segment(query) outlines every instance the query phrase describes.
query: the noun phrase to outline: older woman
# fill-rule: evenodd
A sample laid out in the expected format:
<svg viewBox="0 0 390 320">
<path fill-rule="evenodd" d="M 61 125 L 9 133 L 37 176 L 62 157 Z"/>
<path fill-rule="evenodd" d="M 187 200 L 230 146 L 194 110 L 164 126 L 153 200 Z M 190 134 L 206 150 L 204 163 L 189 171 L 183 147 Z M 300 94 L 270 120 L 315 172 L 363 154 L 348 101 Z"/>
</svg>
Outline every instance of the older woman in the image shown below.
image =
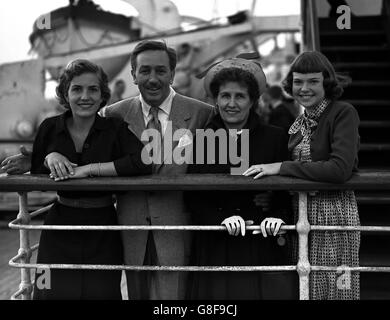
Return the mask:
<svg viewBox="0 0 390 320">
<path fill-rule="evenodd" d="M 190 192 L 186 194 L 186 199 L 196 225 L 225 225 L 228 232 L 199 232 L 195 233 L 193 263 L 197 265 L 213 266 L 234 265 L 256 266 L 267 265 L 282 265 L 289 264 L 288 253 L 289 246 L 285 244 L 285 239 L 273 237 L 278 234 L 280 227 L 288 218 L 288 208 L 283 208 L 271 200 L 271 211 L 266 213 L 266 209 L 255 205 L 260 202 L 255 192 L 239 191 L 216 191 L 214 192 Z M 215 65 L 209 70 L 204 81 L 205 90 L 215 99 L 217 112 L 204 129 L 221 130 L 234 136 L 239 150 L 241 144 L 245 143 L 249 145 L 248 159 L 243 159 L 250 163 L 282 161 L 287 158 L 287 138 L 282 129 L 263 124 L 255 111 L 260 95 L 265 89 L 265 76 L 259 64 L 240 58 L 233 58 Z M 296 275 L 292 273 L 274 272 L 197 272 L 192 274 L 189 290 L 189 299 L 288 299 L 296 297 L 296 288 L 293 284 Z M 221 146 L 221 141 L 217 141 L 215 148 L 215 163 L 198 164 L 190 165 L 189 173 L 230 173 L 232 167 L 238 166 L 230 162 L 224 163 L 221 151 L 229 154 L 228 146 Z M 251 234 L 245 234 L 245 224 L 252 224 L 254 220 L 261 225 L 263 237 L 260 242 L 258 237 Z M 207 148 L 205 148 L 203 155 L 207 162 Z M 198 153 L 192 158 L 197 159 Z M 248 137 L 249 141 L 242 141 Z M 243 237 L 231 237 L 241 235 Z"/>
<path fill-rule="evenodd" d="M 326 57 L 319 52 L 304 52 L 295 59 L 284 82 L 284 89 L 301 105 L 305 108 L 305 113 L 298 117 L 289 130 L 290 137 L 289 148 L 291 155 L 291 161 L 278 162 L 271 164 L 252 165 L 244 174 L 249 175 L 256 174 L 255 179 L 264 176 L 277 174 L 324 182 L 342 183 L 349 179 L 353 172 L 357 171 L 359 143 L 359 136 L 358 132 L 359 118 L 355 109 L 349 103 L 337 101 L 343 92 L 342 84 L 337 76 L 333 67 Z M 312 265 L 333 266 L 346 266 L 355 267 L 359 265 L 359 256 L 360 236 L 359 232 L 342 232 L 320 231 L 311 233 L 310 242 L 310 261 Z M 308 198 L 308 216 L 310 224 L 321 225 L 359 226 L 359 219 L 356 201 L 353 191 L 331 191 L 321 192 Z M 348 285 L 340 285 L 337 272 L 311 272 L 310 299 L 359 299 L 359 275 L 356 271 L 345 283 Z"/>
<path fill-rule="evenodd" d="M 110 97 L 107 76 L 100 67 L 87 60 L 75 60 L 68 64 L 60 78 L 56 92 L 60 102 L 67 110 L 61 115 L 45 119 L 40 126 L 34 142 L 31 163 L 31 174 L 50 173 L 56 179 L 71 177 L 129 175 L 133 175 L 152 172 L 150 168 L 144 165 L 141 160 L 142 143 L 128 130 L 125 123 L 117 119 L 101 118 L 97 113 L 106 103 Z M 122 264 L 122 246 L 119 232 L 83 231 L 49 231 L 44 230 L 41 234 L 37 263 L 76 264 Z M 120 285 L 121 271 L 73 270 L 52 269 L 50 273 L 50 287 L 40 286 L 40 281 L 35 281 L 33 299 L 121 299 Z M 58 191 L 58 199 L 45 218 L 45 224 L 56 225 L 117 225 L 117 219 L 111 192 L 74 191 Z"/>
</svg>

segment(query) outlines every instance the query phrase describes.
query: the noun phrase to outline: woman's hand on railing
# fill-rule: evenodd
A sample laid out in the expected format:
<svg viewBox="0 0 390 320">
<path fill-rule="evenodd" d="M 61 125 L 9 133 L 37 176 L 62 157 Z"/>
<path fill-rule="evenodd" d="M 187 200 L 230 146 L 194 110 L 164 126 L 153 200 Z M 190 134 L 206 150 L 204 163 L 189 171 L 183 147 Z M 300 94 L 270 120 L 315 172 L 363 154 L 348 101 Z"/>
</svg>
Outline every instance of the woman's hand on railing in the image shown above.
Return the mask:
<svg viewBox="0 0 390 320">
<path fill-rule="evenodd" d="M 21 174 L 25 173 L 29 171 L 31 167 L 31 152 L 27 150 L 24 146 L 20 146 L 20 153 L 12 156 L 10 156 L 4 159 L 1 164 L 1 169 L 5 171 L 8 174 Z"/>
<path fill-rule="evenodd" d="M 257 179 L 264 176 L 271 175 L 277 175 L 280 173 L 281 163 L 282 165 L 281 161 L 276 163 L 253 165 L 249 168 L 243 173 L 244 176 L 248 176 L 256 174 L 255 178 L 253 179 Z"/>
<path fill-rule="evenodd" d="M 90 166 L 92 165 L 88 164 L 90 165 L 78 166 L 73 168 L 73 174 L 63 178 L 64 179 L 57 178 L 50 174 L 50 178 L 54 179 L 54 181 L 60 181 L 70 179 L 76 179 L 85 178 L 90 176 Z"/>
<path fill-rule="evenodd" d="M 74 174 L 70 176 L 70 179 L 86 178 L 86 177 L 90 176 L 90 170 L 91 164 L 88 165 L 80 166 L 74 168 Z"/>
<path fill-rule="evenodd" d="M 45 157 L 44 165 L 50 170 L 50 177 L 56 181 L 62 180 L 70 178 L 70 176 L 74 174 L 74 167 L 77 167 L 77 164 L 70 162 L 66 157 L 61 154 L 57 152 L 52 152 Z"/>
<path fill-rule="evenodd" d="M 277 218 L 269 217 L 267 218 L 266 218 L 261 222 L 260 227 L 261 231 L 256 230 L 252 232 L 254 233 L 252 234 L 257 234 L 262 233 L 263 237 L 267 238 L 267 235 L 271 235 L 275 236 L 279 233 L 282 234 L 286 233 L 284 230 L 279 232 L 280 229 L 283 224 L 285 224 L 284 220 Z"/>
<path fill-rule="evenodd" d="M 226 227 L 229 234 L 235 236 L 239 235 L 241 233 L 242 236 L 245 236 L 246 229 L 245 226 L 248 225 L 252 225 L 254 222 L 250 220 L 246 221 L 240 216 L 232 216 L 226 219 L 220 224 L 225 226 Z"/>
<path fill-rule="evenodd" d="M 261 207 L 263 211 L 269 211 L 271 207 L 271 203 L 272 191 L 266 191 L 268 192 L 264 192 L 256 194 L 253 200 L 256 206 Z"/>
</svg>

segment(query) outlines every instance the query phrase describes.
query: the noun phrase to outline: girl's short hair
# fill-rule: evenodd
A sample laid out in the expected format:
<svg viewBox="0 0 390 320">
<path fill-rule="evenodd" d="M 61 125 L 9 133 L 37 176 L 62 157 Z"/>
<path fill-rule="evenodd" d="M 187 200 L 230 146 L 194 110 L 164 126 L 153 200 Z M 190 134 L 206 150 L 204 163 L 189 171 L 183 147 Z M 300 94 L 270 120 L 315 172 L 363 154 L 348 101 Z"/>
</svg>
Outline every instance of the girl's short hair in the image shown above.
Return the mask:
<svg viewBox="0 0 390 320">
<path fill-rule="evenodd" d="M 297 56 L 291 65 L 289 71 L 282 84 L 285 91 L 292 96 L 293 76 L 293 72 L 305 74 L 321 72 L 324 78 L 323 83 L 326 98 L 333 100 L 338 99 L 343 93 L 345 86 L 348 85 L 351 80 L 347 75 L 336 74 L 336 73 L 332 65 L 325 55 L 317 51 L 307 51 L 309 52 L 304 52 Z"/>
<path fill-rule="evenodd" d="M 67 109 L 71 108 L 67 100 L 68 92 L 71 82 L 74 77 L 79 76 L 85 73 L 93 73 L 97 75 L 99 82 L 102 100 L 100 107 L 101 108 L 105 106 L 110 98 L 111 94 L 108 84 L 108 78 L 106 74 L 102 68 L 96 64 L 88 60 L 82 59 L 77 59 L 70 62 L 66 67 L 60 77 L 58 86 L 56 88 L 56 94 L 60 104 Z"/>
<path fill-rule="evenodd" d="M 235 82 L 240 84 L 247 88 L 250 97 L 254 104 L 256 104 L 260 97 L 260 92 L 258 83 L 255 78 L 253 74 L 245 70 L 234 67 L 229 68 L 225 68 L 218 72 L 214 77 L 210 84 L 210 90 L 213 97 L 215 99 L 217 98 L 221 85 L 225 84 L 229 82 Z"/>
</svg>

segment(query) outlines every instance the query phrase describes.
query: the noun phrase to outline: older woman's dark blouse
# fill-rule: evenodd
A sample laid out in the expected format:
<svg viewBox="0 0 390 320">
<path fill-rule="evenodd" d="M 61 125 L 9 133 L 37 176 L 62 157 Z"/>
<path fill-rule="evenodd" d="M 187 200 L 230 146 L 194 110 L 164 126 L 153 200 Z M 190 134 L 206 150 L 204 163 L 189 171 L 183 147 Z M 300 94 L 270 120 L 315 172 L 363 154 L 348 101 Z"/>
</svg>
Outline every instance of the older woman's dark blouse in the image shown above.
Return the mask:
<svg viewBox="0 0 390 320">
<path fill-rule="evenodd" d="M 119 176 L 129 176 L 147 174 L 151 173 L 151 167 L 144 164 L 141 158 L 141 153 L 143 146 L 142 142 L 128 129 L 126 123 L 119 119 L 109 118 L 103 118 L 97 115 L 93 124 L 85 141 L 81 152 L 77 152 L 73 141 L 66 125 L 66 119 L 72 116 L 69 110 L 63 114 L 45 119 L 40 126 L 34 142 L 31 165 L 31 174 L 49 174 L 51 171 L 44 166 L 45 157 L 52 152 L 57 152 L 68 158 L 68 160 L 80 166 L 92 163 L 114 162 L 115 168 Z M 72 198 L 91 197 L 99 197 L 110 194 L 110 192 L 70 191 L 58 191 L 59 195 Z"/>
</svg>

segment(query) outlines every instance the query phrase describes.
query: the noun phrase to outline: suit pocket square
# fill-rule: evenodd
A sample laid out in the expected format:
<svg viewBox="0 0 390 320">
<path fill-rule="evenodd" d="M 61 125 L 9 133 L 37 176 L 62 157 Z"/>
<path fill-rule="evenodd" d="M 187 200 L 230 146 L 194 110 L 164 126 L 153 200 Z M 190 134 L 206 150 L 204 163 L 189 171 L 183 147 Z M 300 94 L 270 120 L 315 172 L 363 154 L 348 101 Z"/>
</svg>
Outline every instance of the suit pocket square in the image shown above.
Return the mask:
<svg viewBox="0 0 390 320">
<path fill-rule="evenodd" d="M 178 145 L 179 149 L 180 147 L 184 147 L 192 143 L 192 139 L 191 138 L 188 134 L 184 134 L 180 139 Z"/>
</svg>

